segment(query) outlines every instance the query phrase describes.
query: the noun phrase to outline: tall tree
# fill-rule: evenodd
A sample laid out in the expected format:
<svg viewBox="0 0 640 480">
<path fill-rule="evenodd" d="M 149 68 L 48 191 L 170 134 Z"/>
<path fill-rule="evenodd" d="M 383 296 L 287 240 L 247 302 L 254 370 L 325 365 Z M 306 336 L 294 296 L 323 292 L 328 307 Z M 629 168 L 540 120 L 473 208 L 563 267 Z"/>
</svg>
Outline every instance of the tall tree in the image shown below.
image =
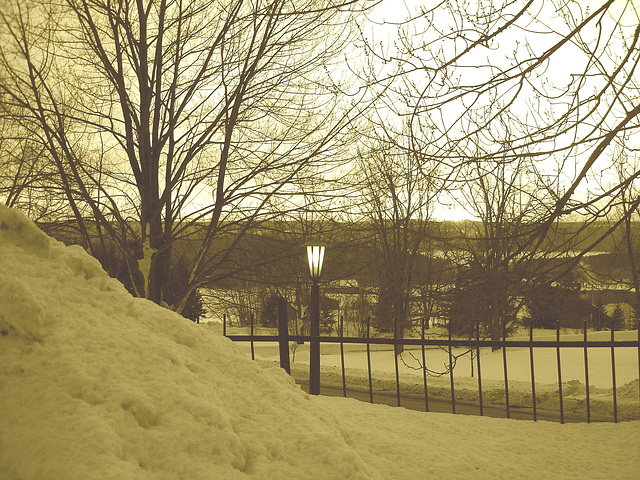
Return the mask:
<svg viewBox="0 0 640 480">
<path fill-rule="evenodd" d="M 628 288 L 634 292 L 635 300 L 633 306 L 636 312 L 640 312 L 640 248 L 638 234 L 638 227 L 640 219 L 640 194 L 638 178 L 640 171 L 640 164 L 634 154 L 626 146 L 626 141 L 618 141 L 617 155 L 613 156 L 618 176 L 616 180 L 620 183 L 619 193 L 615 204 L 617 213 L 616 224 L 623 222 L 619 230 L 619 241 L 616 250 L 623 253 L 628 266 L 627 283 Z M 619 274 L 617 280 L 621 283 L 624 283 Z"/>
<path fill-rule="evenodd" d="M 591 222 L 605 215 L 620 186 L 604 189 L 595 180 L 609 164 L 608 157 L 616 138 L 629 137 L 640 128 L 640 105 L 636 75 L 640 54 L 640 18 L 631 1 L 605 1 L 593 10 L 576 1 L 531 0 L 523 3 L 477 0 L 469 2 L 442 2 L 435 5 L 421 5 L 404 21 L 399 22 L 398 33 L 392 42 L 374 38 L 363 42 L 370 65 L 383 65 L 378 68 L 368 68 L 362 78 L 377 87 L 384 100 L 384 109 L 422 125 L 430 140 L 430 159 L 440 162 L 444 169 L 461 171 L 465 165 L 485 160 L 516 165 L 525 157 L 541 175 L 550 175 L 545 192 L 556 196 L 549 208 L 540 211 L 539 227 L 526 250 L 528 256 L 536 256 L 559 219 L 580 212 Z M 481 157 L 470 156 L 463 146 L 479 139 L 485 148 Z"/>
<path fill-rule="evenodd" d="M 372 223 L 373 241 L 379 283 L 377 315 L 377 328 L 383 331 L 395 331 L 399 338 L 403 338 L 405 330 L 411 326 L 411 305 L 414 292 L 415 271 L 423 254 L 428 238 L 433 205 L 438 192 L 437 171 L 426 171 L 430 167 L 421 154 L 421 150 L 410 143 L 411 135 L 394 135 L 389 130 L 372 134 L 368 139 L 369 149 L 362 154 L 359 165 L 363 199 L 362 208 L 365 216 Z"/>
<path fill-rule="evenodd" d="M 544 278 L 548 272 L 531 272 L 531 268 L 544 269 L 539 257 L 554 249 L 558 257 L 565 253 L 576 254 L 564 260 L 566 270 L 577 264 L 583 255 L 615 230 L 624 220 L 619 219 L 600 237 L 577 247 L 573 241 L 555 235 L 559 221 L 580 214 L 585 227 L 609 214 L 624 185 L 639 175 L 634 169 L 612 186 L 596 180 L 611 166 L 608 157 L 617 139 L 628 138 L 636 150 L 638 146 L 633 134 L 640 129 L 640 97 L 636 78 L 640 52 L 640 18 L 631 1 L 603 1 L 596 9 L 585 8 L 581 2 L 532 0 L 524 2 L 478 0 L 420 5 L 403 21 L 397 21 L 398 31 L 393 40 L 363 37 L 363 46 L 368 62 L 362 74 L 363 80 L 376 87 L 381 97 L 379 107 L 386 124 L 393 124 L 398 116 L 415 127 L 410 131 L 414 140 L 430 144 L 422 158 L 449 175 L 445 189 L 454 200 L 466 189 L 461 203 L 479 221 L 461 234 L 467 255 L 462 259 L 476 275 L 466 276 L 464 281 L 473 283 L 493 339 L 499 334 L 498 326 L 508 320 L 511 300 L 518 295 L 512 290 L 527 285 L 517 279 Z"/>
<path fill-rule="evenodd" d="M 539 276 L 540 255 L 534 259 L 526 254 L 540 227 L 540 219 L 553 203 L 553 197 L 544 193 L 550 187 L 542 182 L 533 162 L 527 156 L 511 162 L 500 158 L 494 159 L 486 153 L 485 147 L 476 142 L 469 154 L 470 160 L 462 169 L 460 176 L 459 199 L 479 221 L 463 223 L 458 238 L 459 258 L 457 262 L 461 273 L 458 278 L 458 287 L 463 294 L 455 300 L 456 308 L 460 309 L 460 303 L 469 303 L 473 315 L 466 315 L 467 329 L 458 324 L 458 329 L 475 336 L 478 321 L 481 333 L 496 341 L 512 329 L 517 319 L 518 303 L 529 283 Z M 465 320 L 464 316 L 457 321 Z"/>
<path fill-rule="evenodd" d="M 12 0 L 0 14 L 0 67 L 8 73 L 0 85 L 5 115 L 29 131 L 49 156 L 57 174 L 59 188 L 78 223 L 89 251 L 97 251 L 94 241 L 96 230 L 102 243 L 114 243 L 126 262 L 133 292 L 164 304 L 177 240 L 195 235 L 200 241 L 191 243 L 189 275 L 179 294 L 172 292 L 172 307 L 180 312 L 195 289 L 212 279 L 244 233 L 261 219 L 267 201 L 294 183 L 305 184 L 312 178 L 315 164 L 335 161 L 331 155 L 345 140 L 345 125 L 359 106 L 356 98 L 345 103 L 339 95 L 340 87 L 327 73 L 350 37 L 355 14 L 366 2 L 331 0 L 270 1 L 98 0 Z"/>
</svg>

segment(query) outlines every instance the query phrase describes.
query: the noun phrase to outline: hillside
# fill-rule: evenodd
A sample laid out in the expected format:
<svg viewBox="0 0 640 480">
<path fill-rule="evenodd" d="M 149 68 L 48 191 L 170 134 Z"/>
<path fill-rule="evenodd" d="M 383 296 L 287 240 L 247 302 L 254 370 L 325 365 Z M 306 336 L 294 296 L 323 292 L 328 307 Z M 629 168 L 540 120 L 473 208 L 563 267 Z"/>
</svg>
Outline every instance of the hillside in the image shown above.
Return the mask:
<svg viewBox="0 0 640 480">
<path fill-rule="evenodd" d="M 639 422 L 621 424 L 561 425 L 424 413 L 362 403 L 352 400 L 308 397 L 280 368 L 264 368 L 240 354 L 227 339 L 145 300 L 132 298 L 120 283 L 108 277 L 97 262 L 79 247 L 67 247 L 45 235 L 20 213 L 0 205 L 0 414 L 0 476 L 3 480 L 146 479 L 302 479 L 529 478 L 611 478 L 636 478 L 640 460 L 629 446 L 640 442 Z"/>
</svg>

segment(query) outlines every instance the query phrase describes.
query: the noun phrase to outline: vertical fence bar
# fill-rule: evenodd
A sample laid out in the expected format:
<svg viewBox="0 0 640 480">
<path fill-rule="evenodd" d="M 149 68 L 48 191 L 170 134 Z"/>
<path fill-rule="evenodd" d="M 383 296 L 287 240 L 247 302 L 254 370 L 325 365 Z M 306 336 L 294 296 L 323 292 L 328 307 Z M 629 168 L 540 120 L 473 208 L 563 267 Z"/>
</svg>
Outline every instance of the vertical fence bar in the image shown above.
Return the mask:
<svg viewBox="0 0 640 480">
<path fill-rule="evenodd" d="M 371 362 L 370 347 L 370 317 L 367 317 L 367 357 L 368 375 L 369 395 L 370 399 L 370 403 L 373 403 L 372 382 Z"/>
<path fill-rule="evenodd" d="M 533 318 L 530 323 L 529 334 L 530 345 L 529 346 L 530 368 L 531 372 L 530 373 L 531 378 L 532 398 L 533 420 L 537 422 L 537 407 L 536 396 L 535 377 L 534 356 L 532 343 L 533 341 Z"/>
<path fill-rule="evenodd" d="M 451 323 L 449 320 L 448 325 L 448 338 L 449 342 L 448 347 L 449 365 L 450 387 L 451 391 L 451 395 L 452 413 L 454 414 L 456 413 L 455 408 L 455 402 L 454 379 L 453 368 L 452 347 L 451 342 L 452 340 Z"/>
<path fill-rule="evenodd" d="M 223 336 L 226 336 L 227 332 L 226 317 L 226 313 L 224 313 L 223 316 Z"/>
<path fill-rule="evenodd" d="M 636 323 L 637 333 L 638 339 L 637 337 L 638 343 L 638 367 L 639 379 L 640 377 L 640 321 L 636 316 Z M 640 399 L 640 380 L 639 382 L 639 401 Z"/>
<path fill-rule="evenodd" d="M 342 377 L 343 395 L 346 399 L 347 396 L 345 367 L 344 350 L 344 315 L 340 315 L 340 338 L 341 336 L 340 347 L 341 361 Z"/>
<path fill-rule="evenodd" d="M 583 330 L 584 352 L 584 363 L 585 373 L 586 395 L 586 407 L 587 423 L 591 423 L 590 400 L 589 373 L 588 355 L 588 351 L 587 324 L 587 320 L 585 319 L 583 323 Z"/>
<path fill-rule="evenodd" d="M 557 346 L 556 344 L 557 361 L 559 396 L 560 422 L 560 423 L 564 423 L 563 398 L 562 382 L 561 365 L 560 344 L 559 346 L 560 336 L 560 332 L 559 319 L 556 322 L 556 338 Z"/>
<path fill-rule="evenodd" d="M 278 301 L 278 335 L 280 365 L 290 376 L 291 372 L 289 353 L 288 315 L 286 300 L 281 296 Z"/>
<path fill-rule="evenodd" d="M 478 384 L 479 402 L 480 416 L 483 416 L 483 404 L 482 383 L 481 370 L 480 347 L 479 343 L 480 339 L 480 328 L 479 319 L 476 323 L 476 341 L 478 342 L 476 346 L 477 376 L 478 374 Z"/>
<path fill-rule="evenodd" d="M 250 343 L 251 349 L 251 354 L 252 360 L 255 360 L 254 343 L 253 339 L 254 333 L 254 317 L 252 312 L 250 315 L 250 333 L 251 339 Z"/>
<path fill-rule="evenodd" d="M 614 423 L 617 423 L 617 417 L 618 419 L 617 410 L 617 392 L 616 379 L 615 356 L 614 339 L 614 335 L 615 327 L 614 320 L 612 317 L 611 322 L 611 364 L 612 372 L 613 406 L 613 413 Z"/>
<path fill-rule="evenodd" d="M 424 389 L 425 407 L 425 411 L 428 412 L 429 410 L 428 398 L 427 379 L 427 372 L 426 361 L 425 346 L 424 342 L 425 338 L 425 320 L 423 316 L 421 326 L 421 337 L 422 343 L 421 347 L 422 359 L 423 381 Z"/>
<path fill-rule="evenodd" d="M 509 420 L 510 416 L 509 394 L 508 377 L 507 363 L 506 344 L 506 318 L 504 318 L 502 324 L 503 329 L 502 344 L 503 367 L 504 379 L 505 393 L 505 397 L 506 415 Z"/>
<path fill-rule="evenodd" d="M 396 386 L 397 406 L 400 407 L 401 405 L 400 387 L 399 376 L 398 353 L 399 349 L 397 341 L 397 318 L 394 318 L 393 322 L 394 326 L 394 356 L 395 368 Z"/>
</svg>

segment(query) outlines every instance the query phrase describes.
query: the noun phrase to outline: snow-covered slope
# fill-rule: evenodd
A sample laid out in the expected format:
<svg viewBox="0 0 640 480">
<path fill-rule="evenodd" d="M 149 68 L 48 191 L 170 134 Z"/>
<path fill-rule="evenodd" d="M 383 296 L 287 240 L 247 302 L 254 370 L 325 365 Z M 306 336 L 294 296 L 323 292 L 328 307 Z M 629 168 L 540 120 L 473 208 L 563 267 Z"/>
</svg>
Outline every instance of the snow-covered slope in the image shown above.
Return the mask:
<svg viewBox="0 0 640 480">
<path fill-rule="evenodd" d="M 613 425 L 560 425 L 421 413 L 341 399 L 312 398 L 301 391 L 281 369 L 261 367 L 236 351 L 229 340 L 145 300 L 132 298 L 119 282 L 108 277 L 97 262 L 78 247 L 68 247 L 48 237 L 19 212 L 0 205 L 0 479 L 165 479 L 416 478 L 494 478 L 509 475 L 552 478 L 610 478 L 613 468 L 617 478 L 635 478 L 640 465 L 635 447 L 640 441 L 640 422 Z"/>
<path fill-rule="evenodd" d="M 215 335 L 170 311 L 129 295 L 120 283 L 108 277 L 97 262 L 78 247 L 68 247 L 47 237 L 19 213 L 2 207 L 0 217 L 0 411 L 0 478 L 42 479 L 137 478 L 242 478 L 244 473 L 258 474 L 262 478 L 298 477 L 304 471 L 330 472 L 338 478 L 366 477 L 370 471 L 345 440 L 335 419 L 320 412 L 282 370 L 265 370 L 235 352 L 230 341 Z"/>
</svg>

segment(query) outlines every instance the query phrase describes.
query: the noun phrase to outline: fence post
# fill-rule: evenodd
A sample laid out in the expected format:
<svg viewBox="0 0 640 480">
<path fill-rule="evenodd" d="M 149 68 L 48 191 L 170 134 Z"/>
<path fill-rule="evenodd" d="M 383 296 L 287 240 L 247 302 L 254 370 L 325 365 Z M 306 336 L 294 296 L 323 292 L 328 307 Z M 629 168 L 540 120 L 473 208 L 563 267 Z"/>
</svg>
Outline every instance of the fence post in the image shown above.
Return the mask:
<svg viewBox="0 0 640 480">
<path fill-rule="evenodd" d="M 368 377 L 369 391 L 370 403 L 373 403 L 372 382 L 371 358 L 370 345 L 370 316 L 368 316 L 367 319 L 367 359 Z"/>
<path fill-rule="evenodd" d="M 400 352 L 399 354 L 400 346 L 397 342 L 397 319 L 398 318 L 394 317 L 393 322 L 394 332 L 393 330 L 394 338 L 394 358 L 395 366 L 396 386 L 397 406 L 400 407 L 401 405 L 400 384 L 399 379 L 399 375 L 398 356 L 402 353 Z"/>
<path fill-rule="evenodd" d="M 502 326 L 503 331 L 502 342 L 503 369 L 504 377 L 505 401 L 506 411 L 506 416 L 509 420 L 510 416 L 509 393 L 508 370 L 507 364 L 506 341 L 506 318 L 503 318 Z"/>
<path fill-rule="evenodd" d="M 310 307 L 310 334 L 311 338 L 310 343 L 310 363 L 309 386 L 309 393 L 313 395 L 320 395 L 320 359 L 319 324 L 320 308 L 319 285 L 315 278 L 311 288 Z"/>
<path fill-rule="evenodd" d="M 343 395 L 345 398 L 347 397 L 346 382 L 345 363 L 344 352 L 344 315 L 340 315 L 340 322 L 339 326 L 340 330 L 340 345 L 341 363 L 342 377 Z"/>
<path fill-rule="evenodd" d="M 289 374 L 291 374 L 289 352 L 288 316 L 287 308 L 287 304 L 284 298 L 280 296 L 278 303 L 278 320 L 279 342 L 280 366 Z"/>
<path fill-rule="evenodd" d="M 425 399 L 425 411 L 428 412 L 429 410 L 428 396 L 427 381 L 427 370 L 426 361 L 425 346 L 424 342 L 425 338 L 425 319 L 423 315 L 421 326 L 421 337 L 422 343 L 421 347 L 422 359 L 423 382 Z"/>
<path fill-rule="evenodd" d="M 529 348 L 530 370 L 532 397 L 533 420 L 537 422 L 537 406 L 536 395 L 535 378 L 534 355 L 534 350 L 532 345 L 533 341 L 533 319 L 531 319 L 529 330 L 529 342 L 530 340 Z"/>
<path fill-rule="evenodd" d="M 451 322 L 449 319 L 448 324 L 448 346 L 449 368 L 450 385 L 451 393 L 451 397 L 452 413 L 455 414 L 456 412 L 455 398 L 454 381 L 453 365 L 452 344 L 452 337 Z"/>
<path fill-rule="evenodd" d="M 617 423 L 618 419 L 617 402 L 617 396 L 616 373 L 615 355 L 614 340 L 614 334 L 616 326 L 613 317 L 611 320 L 611 362 L 612 372 L 613 406 L 613 415 L 614 423 Z"/>
<path fill-rule="evenodd" d="M 587 423 L 591 422 L 590 402 L 589 373 L 588 348 L 587 325 L 587 320 L 585 319 L 583 323 L 584 359 L 585 374 L 586 394 L 586 407 Z"/>
<path fill-rule="evenodd" d="M 560 351 L 560 323 L 558 319 L 556 322 L 556 346 L 558 377 L 559 406 L 560 410 L 560 423 L 564 425 L 563 393 L 562 382 L 561 356 Z"/>
<path fill-rule="evenodd" d="M 254 339 L 253 341 L 254 333 L 254 316 L 252 312 L 250 315 L 250 331 L 251 343 L 250 341 L 251 349 L 251 356 L 252 360 L 255 360 L 255 358 Z"/>
<path fill-rule="evenodd" d="M 482 379 L 481 366 L 481 361 L 480 338 L 480 325 L 479 318 L 476 322 L 476 349 L 476 353 L 478 386 L 478 390 L 479 410 L 480 416 L 483 416 L 484 411 L 483 408 Z"/>
</svg>

